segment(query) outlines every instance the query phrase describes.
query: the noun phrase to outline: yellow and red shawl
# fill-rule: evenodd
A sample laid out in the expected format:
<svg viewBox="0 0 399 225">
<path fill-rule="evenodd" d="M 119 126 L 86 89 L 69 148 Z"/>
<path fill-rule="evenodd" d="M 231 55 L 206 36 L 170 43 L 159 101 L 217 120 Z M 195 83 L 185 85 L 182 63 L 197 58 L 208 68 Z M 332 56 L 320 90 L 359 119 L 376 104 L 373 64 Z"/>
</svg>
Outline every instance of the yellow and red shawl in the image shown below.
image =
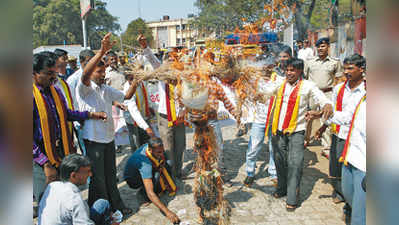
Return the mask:
<svg viewBox="0 0 399 225">
<path fill-rule="evenodd" d="M 347 85 L 348 80 L 346 80 L 342 86 L 339 89 L 335 106 L 335 111 L 342 111 L 343 103 L 343 99 L 346 83 Z M 338 134 L 340 129 L 340 125 L 335 124 L 331 124 L 331 127 L 334 134 Z"/>
<path fill-rule="evenodd" d="M 294 132 L 296 128 L 298 115 L 299 110 L 300 96 L 299 92 L 302 86 L 303 82 L 302 78 L 297 84 L 292 92 L 289 97 L 287 109 L 283 123 L 282 131 L 284 134 L 288 133 L 290 134 Z M 284 81 L 284 82 L 279 89 L 278 92 L 276 100 L 276 109 L 275 114 L 273 118 L 272 131 L 273 135 L 276 135 L 279 123 L 279 119 L 280 117 L 282 104 L 287 81 Z"/>
<path fill-rule="evenodd" d="M 365 101 L 366 99 L 366 95 L 364 95 L 361 99 L 356 107 L 356 108 L 353 114 L 351 122 L 350 127 L 346 141 L 344 147 L 341 157 L 339 158 L 339 162 L 345 162 L 343 163 L 347 166 L 348 165 L 347 158 L 347 154 L 349 150 L 350 140 L 351 142 L 351 137 L 354 126 L 354 122 L 358 113 L 358 112 L 360 108 L 361 103 Z"/>
</svg>

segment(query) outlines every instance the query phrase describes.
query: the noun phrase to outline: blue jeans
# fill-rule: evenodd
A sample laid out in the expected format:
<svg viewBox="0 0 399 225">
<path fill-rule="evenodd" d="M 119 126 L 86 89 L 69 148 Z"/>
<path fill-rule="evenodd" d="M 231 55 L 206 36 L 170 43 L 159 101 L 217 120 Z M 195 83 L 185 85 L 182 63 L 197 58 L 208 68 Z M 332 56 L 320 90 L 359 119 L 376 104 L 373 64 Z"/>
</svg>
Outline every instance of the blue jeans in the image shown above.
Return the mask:
<svg viewBox="0 0 399 225">
<path fill-rule="evenodd" d="M 86 156 L 87 154 L 83 138 L 82 137 L 83 134 L 82 127 L 80 124 L 81 123 L 74 123 L 75 130 L 76 132 L 76 136 L 78 140 L 80 149 L 81 149 L 82 153 L 82 154 Z"/>
<path fill-rule="evenodd" d="M 252 177 L 255 175 L 256 163 L 258 152 L 261 150 L 265 135 L 265 124 L 263 123 L 252 123 L 252 126 L 250 132 L 250 137 L 248 145 L 248 148 L 246 156 L 246 166 L 247 176 Z M 273 157 L 273 150 L 271 142 L 271 133 L 269 130 L 268 134 L 269 138 L 268 139 L 268 145 L 270 154 L 268 172 L 273 179 L 277 177 L 275 165 Z"/>
<path fill-rule="evenodd" d="M 110 204 L 107 200 L 103 199 L 98 199 L 97 202 L 96 200 L 90 210 L 90 219 L 94 221 L 96 225 L 110 225 L 112 221 Z"/>
<path fill-rule="evenodd" d="M 268 134 L 268 142 L 267 144 L 269 148 L 269 161 L 268 172 L 270 176 L 270 178 L 275 179 L 277 179 L 277 173 L 275 164 L 274 160 L 273 151 L 274 153 L 272 142 L 272 136 L 271 127 L 272 127 L 270 124 Z"/>
<path fill-rule="evenodd" d="M 352 207 L 351 220 L 351 225 L 366 225 L 366 194 L 363 190 L 361 184 L 362 181 L 365 176 L 365 172 L 362 171 L 354 167 L 349 163 L 348 166 L 342 165 L 342 189 L 346 202 Z"/>
<path fill-rule="evenodd" d="M 250 132 L 250 136 L 248 144 L 248 147 L 246 155 L 246 168 L 247 176 L 252 177 L 256 176 L 255 175 L 256 163 L 258 152 L 261 150 L 265 135 L 265 124 L 263 123 L 253 123 Z"/>
</svg>

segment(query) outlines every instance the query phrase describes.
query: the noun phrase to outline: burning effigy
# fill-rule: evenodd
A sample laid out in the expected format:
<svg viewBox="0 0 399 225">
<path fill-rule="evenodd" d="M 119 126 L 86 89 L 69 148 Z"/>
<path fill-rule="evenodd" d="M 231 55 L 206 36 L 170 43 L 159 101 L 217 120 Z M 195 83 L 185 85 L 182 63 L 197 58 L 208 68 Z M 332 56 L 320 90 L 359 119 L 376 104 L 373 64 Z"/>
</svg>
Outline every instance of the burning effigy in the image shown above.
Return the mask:
<svg viewBox="0 0 399 225">
<path fill-rule="evenodd" d="M 242 47 L 250 41 L 258 42 L 252 38 L 254 34 L 258 33 L 265 22 L 273 22 L 273 18 L 268 18 L 246 26 L 241 30 L 235 29 L 240 36 L 241 40 L 240 46 L 236 47 L 229 46 L 222 43 L 218 46 L 214 45 L 204 49 L 197 49 L 193 57 L 189 61 L 185 51 L 179 54 L 175 51 L 169 53 L 169 59 L 155 70 L 149 71 L 140 70 L 138 66 L 132 66 L 136 80 L 158 80 L 175 85 L 177 100 L 185 106 L 186 112 L 185 120 L 189 121 L 194 128 L 194 150 L 197 154 L 195 165 L 194 198 L 199 214 L 199 219 L 203 224 L 228 225 L 231 209 L 230 203 L 223 198 L 223 182 L 222 175 L 218 167 L 218 152 L 222 150 L 217 142 L 215 132 L 208 122 L 215 118 L 211 102 L 215 100 L 215 92 L 212 88 L 215 84 L 215 80 L 230 87 L 235 95 L 235 116 L 237 120 L 237 126 L 239 126 L 243 108 L 248 104 L 252 104 L 259 100 L 258 87 L 258 82 L 263 76 L 264 70 L 261 63 L 256 62 L 256 54 L 260 51 L 260 47 L 255 45 L 255 51 L 248 52 Z M 216 51 L 220 57 L 215 59 Z"/>
</svg>

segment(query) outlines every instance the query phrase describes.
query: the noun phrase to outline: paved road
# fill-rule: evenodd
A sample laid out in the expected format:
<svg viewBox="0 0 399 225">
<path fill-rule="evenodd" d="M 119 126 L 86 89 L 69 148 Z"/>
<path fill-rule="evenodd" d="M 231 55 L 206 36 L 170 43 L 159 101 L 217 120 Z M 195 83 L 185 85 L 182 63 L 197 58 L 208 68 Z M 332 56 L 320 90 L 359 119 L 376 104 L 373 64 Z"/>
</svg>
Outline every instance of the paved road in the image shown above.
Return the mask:
<svg viewBox="0 0 399 225">
<path fill-rule="evenodd" d="M 222 129 L 225 142 L 226 160 L 226 165 L 233 182 L 233 187 L 224 189 L 224 197 L 232 204 L 232 210 L 230 221 L 232 225 L 271 225 L 275 224 L 284 225 L 292 224 L 297 225 L 303 224 L 308 225 L 340 225 L 345 223 L 341 220 L 343 204 L 333 204 L 331 197 L 332 190 L 328 176 L 328 160 L 320 155 L 320 146 L 309 147 L 305 154 L 305 167 L 301 185 L 300 196 L 301 206 L 294 212 L 286 212 L 285 207 L 285 198 L 275 200 L 270 194 L 275 190 L 267 174 L 268 156 L 266 145 L 260 152 L 257 163 L 256 182 L 251 188 L 243 187 L 242 182 L 246 176 L 245 169 L 245 153 L 249 139 L 246 135 L 241 138 L 235 138 L 236 129 L 234 125 L 226 123 Z M 121 224 L 150 225 L 162 225 L 171 224 L 153 204 L 145 207 L 140 205 L 141 197 L 136 196 L 136 191 L 129 188 L 125 182 L 120 182 L 119 187 L 122 198 L 127 206 L 132 208 L 136 212 Z M 198 216 L 193 197 L 192 189 L 194 173 L 192 172 L 187 180 L 176 182 L 179 189 L 175 197 L 162 196 L 161 199 L 182 219 L 182 224 L 198 225 Z M 195 158 L 192 148 L 192 132 L 187 132 L 187 150 L 184 157 L 184 171 L 190 171 Z M 121 179 L 121 171 L 131 150 L 125 150 L 117 155 L 118 175 Z"/>
</svg>

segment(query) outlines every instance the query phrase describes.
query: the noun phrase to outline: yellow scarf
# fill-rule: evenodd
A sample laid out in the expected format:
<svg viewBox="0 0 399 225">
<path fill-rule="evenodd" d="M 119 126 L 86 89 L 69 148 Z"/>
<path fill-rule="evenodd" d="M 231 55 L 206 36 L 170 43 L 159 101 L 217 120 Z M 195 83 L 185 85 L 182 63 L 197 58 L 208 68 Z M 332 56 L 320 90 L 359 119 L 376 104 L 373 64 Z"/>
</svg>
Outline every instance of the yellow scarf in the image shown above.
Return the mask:
<svg viewBox="0 0 399 225">
<path fill-rule="evenodd" d="M 154 157 L 152 155 L 148 148 L 148 146 L 147 144 L 146 151 L 146 156 L 149 158 L 153 165 L 153 168 L 161 170 L 160 171 L 160 183 L 162 190 L 163 191 L 168 190 L 169 192 L 169 196 L 173 196 L 176 194 L 177 188 L 174 182 L 170 176 L 166 168 L 162 166 L 161 168 L 160 166 L 163 162 L 164 164 L 165 159 L 164 158 L 159 161 Z"/>
<path fill-rule="evenodd" d="M 175 86 L 171 84 L 167 84 L 166 82 L 165 87 L 166 101 L 167 111 L 168 123 L 168 127 L 171 127 L 177 124 L 177 120 L 175 104 L 175 94 L 174 89 L 175 91 Z"/>
<path fill-rule="evenodd" d="M 289 133 L 290 134 L 294 132 L 296 128 L 297 124 L 297 120 L 299 109 L 300 98 L 300 94 L 299 93 L 302 86 L 303 81 L 301 78 L 297 84 L 294 89 L 291 93 L 289 97 L 287 108 L 287 109 L 284 120 L 282 130 L 283 128 L 283 134 Z M 273 135 L 276 135 L 279 123 L 279 119 L 280 117 L 282 104 L 287 81 L 284 81 L 284 82 L 279 89 L 277 94 L 275 114 L 273 117 L 272 131 Z"/>
<path fill-rule="evenodd" d="M 51 164 L 58 167 L 62 160 L 60 156 L 56 153 L 55 144 L 55 140 L 52 140 L 52 136 L 50 132 L 50 126 L 48 118 L 48 114 L 49 112 L 45 100 L 37 86 L 33 83 L 33 94 L 38 111 L 39 115 L 42 132 L 45 151 L 48 158 Z M 72 141 L 67 124 L 66 115 L 67 117 L 66 107 L 62 103 L 61 98 L 58 93 L 55 89 L 54 86 L 50 86 L 51 94 L 54 100 L 60 123 L 63 148 L 65 156 L 70 154 L 74 150 L 71 145 Z"/>
<path fill-rule="evenodd" d="M 66 100 L 67 101 L 67 105 L 70 110 L 74 110 L 73 102 L 72 97 L 69 86 L 68 85 L 64 80 L 59 77 L 57 77 L 64 91 Z M 70 128 L 70 132 L 72 135 L 73 130 L 73 126 L 72 122 L 68 122 L 69 130 Z"/>
</svg>

